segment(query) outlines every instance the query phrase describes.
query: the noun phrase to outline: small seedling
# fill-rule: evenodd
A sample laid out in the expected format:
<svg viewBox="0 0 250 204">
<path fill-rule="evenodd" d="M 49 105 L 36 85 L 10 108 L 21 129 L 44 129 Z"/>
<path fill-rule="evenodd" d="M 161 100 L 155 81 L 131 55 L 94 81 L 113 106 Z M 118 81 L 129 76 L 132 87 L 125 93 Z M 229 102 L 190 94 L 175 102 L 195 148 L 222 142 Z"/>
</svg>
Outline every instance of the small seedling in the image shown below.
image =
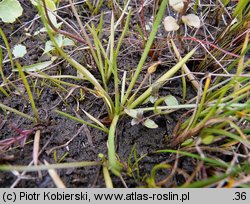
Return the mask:
<svg viewBox="0 0 250 204">
<path fill-rule="evenodd" d="M 7 150 L 9 148 L 13 145 L 17 143 L 22 147 L 24 146 L 27 139 L 30 134 L 34 133 L 35 129 L 33 128 L 34 129 L 23 130 L 19 129 L 16 125 L 12 125 L 12 129 L 17 133 L 20 135 L 16 137 L 14 137 L 8 138 L 0 141 L 0 152 L 3 151 Z"/>
<path fill-rule="evenodd" d="M 158 125 L 152 120 L 148 118 L 144 118 L 143 115 L 143 111 L 139 110 L 127 109 L 125 109 L 125 111 L 129 116 L 133 118 L 131 122 L 131 124 L 132 126 L 136 124 L 140 124 L 140 123 L 146 127 L 153 129 L 158 128 Z"/>
<path fill-rule="evenodd" d="M 55 38 L 56 42 L 60 48 L 62 48 L 68 46 L 73 46 L 75 45 L 74 41 L 60 34 L 56 35 Z M 53 42 L 49 40 L 45 43 L 45 47 L 44 50 L 43 55 L 47 53 L 51 52 L 55 53 L 56 49 L 54 45 L 53 46 Z"/>
</svg>

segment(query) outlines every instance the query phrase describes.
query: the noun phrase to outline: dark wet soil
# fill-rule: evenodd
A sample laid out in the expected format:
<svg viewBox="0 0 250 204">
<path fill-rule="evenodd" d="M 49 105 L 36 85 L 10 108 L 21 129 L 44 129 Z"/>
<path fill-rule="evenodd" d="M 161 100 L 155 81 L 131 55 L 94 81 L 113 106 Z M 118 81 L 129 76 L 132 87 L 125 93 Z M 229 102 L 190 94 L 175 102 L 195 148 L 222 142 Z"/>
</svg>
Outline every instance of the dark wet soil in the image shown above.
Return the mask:
<svg viewBox="0 0 250 204">
<path fill-rule="evenodd" d="M 76 98 L 79 98 L 79 89 L 76 89 L 66 100 L 65 98 L 70 90 L 67 86 L 67 92 L 54 85 L 51 81 L 47 80 L 43 81 L 34 77 L 27 77 L 30 84 L 36 84 L 36 88 L 32 90 L 37 108 L 41 119 L 41 137 L 40 146 L 43 150 L 39 158 L 40 162 L 47 161 L 54 164 L 64 157 L 60 162 L 89 161 L 94 161 L 99 160 L 98 154 L 102 153 L 107 156 L 107 135 L 97 130 L 90 127 L 84 127 L 69 145 L 50 153 L 51 148 L 59 146 L 70 140 L 78 131 L 81 127 L 81 124 L 59 115 L 54 110 L 60 110 L 75 116 L 75 111 L 78 105 Z M 128 165 L 130 156 L 134 146 L 137 158 L 153 151 L 166 148 L 168 140 L 182 112 L 180 111 L 159 117 L 154 119 L 159 126 L 157 129 L 149 129 L 141 125 L 130 126 L 131 118 L 123 117 L 119 122 L 116 135 L 116 141 L 117 153 L 120 159 L 124 164 Z M 27 65 L 41 61 L 42 49 L 46 40 L 45 36 L 35 37 L 25 36 L 25 28 L 31 25 L 31 33 L 42 26 L 39 21 L 35 21 L 32 25 L 28 22 L 32 20 L 36 16 L 35 9 L 30 5 L 29 1 L 21 1 L 23 7 L 25 12 L 18 22 L 10 25 L 2 24 L 0 25 L 4 31 L 12 47 L 21 41 L 28 49 L 28 53 L 23 59 L 18 61 L 23 65 Z M 57 170 L 57 172 L 67 187 L 105 187 L 105 184 L 100 166 L 94 167 Z M 166 155 L 149 155 L 140 160 L 139 165 L 140 172 L 131 174 L 125 172 L 122 176 L 128 187 L 136 187 L 145 185 L 145 179 L 150 173 L 154 165 L 158 164 L 167 159 Z M 34 128 L 34 124 L 26 119 L 19 116 L 13 113 L 0 109 L 0 140 L 1 140 L 19 135 L 11 127 L 14 123 L 22 130 Z M 33 134 L 31 134 L 27 140 L 27 144 L 23 147 L 12 148 L 0 155 L 2 164 L 23 165 L 27 165 L 32 161 L 33 141 Z M 91 94 L 86 92 L 83 100 L 79 102 L 80 111 L 76 112 L 84 119 L 88 119 L 81 110 L 83 109 L 100 119 L 106 114 L 103 102 Z M 31 107 L 26 93 L 22 96 L 16 92 L 14 88 L 10 86 L 12 92 L 9 98 L 0 93 L 0 99 L 1 103 L 30 115 L 33 115 Z M 20 181 L 16 183 L 15 187 L 56 187 L 47 172 L 43 171 L 40 176 L 38 173 L 28 173 L 24 175 Z M 140 47 L 138 46 L 124 57 L 120 59 L 119 69 L 135 68 L 140 58 Z M 182 96 L 181 85 L 181 80 L 176 80 L 167 84 L 162 91 L 163 95 L 172 94 L 180 101 Z M 0 187 L 8 187 L 12 186 L 19 176 L 17 172 L 0 172 Z M 55 74 L 59 72 L 64 75 L 76 75 L 76 71 L 66 63 L 64 62 L 46 72 L 48 74 Z M 22 83 L 19 79 L 17 73 L 13 73 L 10 78 L 21 91 L 23 90 Z M 115 187 L 125 187 L 119 178 L 112 175 L 112 179 Z M 6 76 L 11 75 L 11 69 L 10 64 L 6 62 L 3 69 Z M 81 86 L 92 87 L 84 81 L 73 81 L 65 78 L 65 81 L 76 83 Z M 157 69 L 157 74 L 161 74 L 169 68 L 166 64 Z M 169 170 L 159 171 L 159 179 L 164 178 L 169 174 Z M 182 182 L 182 175 L 174 177 L 172 185 L 177 184 Z M 71 13 L 67 13 L 67 8 L 60 15 L 66 18 L 72 18 Z M 192 89 L 188 84 L 188 99 L 193 97 Z M 82 58 L 82 53 L 76 52 L 73 55 L 77 60 Z M 95 74 L 97 71 L 92 68 L 91 72 Z M 2 39 L 0 39 L 0 45 L 4 46 Z M 135 158 L 133 156 L 130 161 L 135 162 Z M 170 60 L 170 65 L 175 62 Z M 18 29 L 25 24 L 24 28 Z M 4 57 L 6 53 L 4 49 Z"/>
</svg>

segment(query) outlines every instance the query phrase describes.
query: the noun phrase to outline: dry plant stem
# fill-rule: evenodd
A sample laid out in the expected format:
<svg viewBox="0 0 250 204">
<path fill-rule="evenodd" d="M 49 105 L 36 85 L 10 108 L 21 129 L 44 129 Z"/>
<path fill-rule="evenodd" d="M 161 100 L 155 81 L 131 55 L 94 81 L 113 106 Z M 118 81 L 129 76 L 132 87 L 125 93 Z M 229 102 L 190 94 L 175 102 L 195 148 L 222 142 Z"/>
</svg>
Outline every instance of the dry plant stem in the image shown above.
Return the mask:
<svg viewBox="0 0 250 204">
<path fill-rule="evenodd" d="M 31 166 L 13 165 L 0 165 L 1 172 L 2 171 L 21 171 L 34 172 L 47 170 L 52 169 L 60 169 L 75 168 L 79 168 L 93 166 L 100 166 L 102 163 L 99 161 L 82 161 L 78 162 L 74 162 L 60 163 L 45 165 Z"/>
<path fill-rule="evenodd" d="M 151 74 L 147 73 L 146 74 L 143 79 L 139 86 L 130 98 L 129 97 L 128 103 L 134 100 L 136 96 L 136 94 L 140 91 L 142 87 L 148 79 L 150 75 Z"/>
<path fill-rule="evenodd" d="M 113 188 L 113 185 L 112 180 L 110 176 L 108 168 L 106 163 L 108 162 L 105 162 L 103 166 L 103 173 L 105 182 L 106 188 Z"/>
<path fill-rule="evenodd" d="M 53 181 L 57 187 L 58 188 L 66 188 L 65 184 L 63 182 L 57 173 L 56 170 L 52 169 L 49 169 L 48 172 Z M 45 159 L 44 161 L 45 165 L 49 165 L 49 164 Z"/>
<path fill-rule="evenodd" d="M 180 38 L 186 39 L 189 40 L 195 41 L 201 44 L 201 45 L 203 44 L 211 46 L 211 47 L 216 49 L 228 55 L 230 55 L 234 57 L 239 58 L 240 56 L 236 54 L 229 52 L 215 45 L 215 43 L 213 43 L 203 40 L 198 39 L 194 37 L 187 37 L 183 36 L 183 37 L 180 36 Z"/>
<path fill-rule="evenodd" d="M 37 165 L 38 163 L 39 147 L 40 141 L 40 135 L 41 131 L 39 130 L 37 130 L 35 134 L 34 140 L 33 151 L 33 159 L 34 165 Z"/>
<path fill-rule="evenodd" d="M 86 43 L 84 39 L 79 37 L 75 35 L 59 29 L 54 26 L 49 17 L 48 12 L 46 5 L 45 0 L 42 0 L 44 9 L 45 11 L 45 13 L 48 23 L 50 26 L 54 31 L 55 32 L 61 34 L 65 36 L 67 36 L 76 40 L 79 42 L 83 43 L 84 44 Z"/>
<path fill-rule="evenodd" d="M 103 154 L 99 154 L 98 157 L 101 158 L 102 162 L 102 167 L 104 180 L 105 182 L 106 188 L 113 188 L 113 185 L 112 180 L 110 176 L 109 170 L 109 166 L 108 162 Z"/>
<path fill-rule="evenodd" d="M 94 51 L 94 49 L 91 42 L 89 37 L 82 23 L 73 2 L 71 1 L 73 0 L 69 0 L 72 10 L 75 16 L 80 27 L 82 33 L 90 49 L 91 53 L 95 60 L 95 62 L 99 62 L 98 61 L 97 57 Z"/>
<path fill-rule="evenodd" d="M 169 180 L 173 177 L 176 172 L 177 166 L 178 168 L 179 156 L 177 152 L 176 157 L 176 158 L 172 169 L 170 173 L 164 180 L 160 181 L 155 185 L 160 186 L 162 186 L 166 184 L 168 181 L 169 183 Z"/>
<path fill-rule="evenodd" d="M 198 172 L 199 172 L 202 167 L 203 167 L 204 163 L 203 161 L 200 161 L 193 172 L 187 179 L 185 183 L 182 187 L 184 187 L 192 182 L 192 181 L 195 177 Z"/>
<path fill-rule="evenodd" d="M 202 140 L 200 136 L 195 142 L 195 147 L 197 151 L 197 153 L 202 157 L 200 158 L 205 158 L 206 157 L 200 147 L 200 145 L 202 142 Z"/>
<path fill-rule="evenodd" d="M 164 17 L 165 10 L 167 6 L 168 0 L 163 0 L 160 6 L 160 8 L 156 17 L 155 21 L 154 21 L 152 30 L 145 46 L 144 50 L 133 77 L 132 78 L 128 88 L 127 89 L 125 96 L 123 97 L 123 101 L 121 105 L 124 106 L 127 101 L 128 97 L 129 97 L 134 86 L 140 74 L 143 67 L 143 65 L 147 57 L 152 45 L 155 38 L 156 34 L 158 30 L 158 26 L 160 25 L 163 15 Z M 130 105 L 129 103 L 128 105 Z"/>
<path fill-rule="evenodd" d="M 87 125 L 84 124 L 84 131 L 86 135 L 87 139 L 88 142 L 91 147 L 95 147 L 94 146 L 91 134 L 89 128 L 88 129 Z"/>
<path fill-rule="evenodd" d="M 236 73 L 235 80 L 238 81 L 239 78 L 239 75 L 243 73 L 244 69 L 243 67 L 245 56 L 246 55 L 243 55 L 244 50 L 246 49 L 249 41 L 249 33 L 246 33 L 244 42 L 242 48 L 241 53 L 242 55 L 239 60 L 237 69 Z M 240 88 L 241 84 L 238 82 L 237 82 L 235 86 L 234 88 L 234 92 L 237 92 Z"/>
<path fill-rule="evenodd" d="M 247 176 L 237 181 L 235 181 L 231 187 L 234 188 L 238 187 L 240 184 L 246 184 L 250 182 L 250 175 L 248 176 Z"/>
<path fill-rule="evenodd" d="M 176 173 L 182 175 L 183 176 L 186 181 L 190 176 L 186 171 L 181 168 L 177 168 L 176 171 Z"/>
<path fill-rule="evenodd" d="M 185 0 L 187 1 L 183 1 L 184 5 L 183 9 L 182 10 L 180 13 L 177 24 L 180 25 L 182 23 L 181 19 L 183 15 L 185 15 L 188 8 L 188 6 L 191 0 Z"/>
<path fill-rule="evenodd" d="M 137 93 L 141 90 L 142 86 L 143 86 L 150 76 L 152 74 L 153 74 L 158 66 L 159 65 L 163 62 L 159 61 L 155 63 L 154 63 L 149 67 L 147 72 L 144 78 L 140 84 L 139 86 L 134 93 L 130 98 L 128 103 L 129 103 L 134 100 L 134 97 L 135 99 Z M 149 70 L 152 69 L 151 71 Z"/>
<path fill-rule="evenodd" d="M 194 127 L 194 128 L 184 132 L 175 138 L 172 140 L 174 141 L 172 141 L 170 146 L 175 146 L 181 143 L 192 136 L 194 136 L 198 133 L 204 128 L 214 124 L 224 122 L 229 120 L 227 119 L 212 119 L 208 120 L 205 124 L 198 125 L 200 126 Z"/>
<path fill-rule="evenodd" d="M 231 147 L 228 148 L 224 147 L 220 148 L 214 147 L 201 146 L 200 149 L 204 151 L 215 153 L 217 152 L 228 155 L 232 155 L 233 154 L 229 151 Z M 182 151 L 191 152 L 189 153 L 196 152 L 196 148 L 194 147 L 186 147 L 179 149 Z"/>
<path fill-rule="evenodd" d="M 128 8 L 129 4 L 131 0 L 128 0 L 123 10 L 121 15 L 117 21 L 114 25 L 114 32 L 115 32 L 121 21 L 123 17 L 126 13 L 126 11 Z M 111 39 L 112 38 L 109 38 L 108 47 L 107 45 L 106 54 L 108 55 L 110 47 Z"/>
<path fill-rule="evenodd" d="M 141 9 L 142 7 L 141 12 L 141 18 L 139 18 L 139 22 L 140 22 L 142 27 L 144 31 L 145 34 L 146 33 L 148 32 L 145 32 L 146 31 L 145 28 L 145 18 L 144 14 L 145 16 L 144 11 L 144 0 L 142 0 L 141 5 Z"/>
<path fill-rule="evenodd" d="M 185 63 L 182 67 L 185 73 L 195 89 L 198 90 L 200 89 L 200 87 L 199 83 L 194 76 L 190 71 L 186 64 Z M 178 59 L 178 60 L 182 60 L 182 58 L 173 40 L 171 38 L 171 43 L 174 50 L 175 54 Z"/>
<path fill-rule="evenodd" d="M 206 79 L 204 87 L 203 92 L 202 92 L 201 88 L 199 94 L 201 98 L 199 103 L 198 105 L 198 100 L 197 101 L 196 106 L 197 104 L 197 108 L 195 110 L 191 120 L 187 129 L 186 130 L 190 129 L 188 128 L 193 128 L 196 124 L 200 114 L 206 101 L 207 92 L 211 82 L 211 74 L 208 74 L 207 78 Z M 199 99 L 200 98 L 196 98 L 198 99 Z M 204 121 L 203 124 L 205 123 Z"/>
<path fill-rule="evenodd" d="M 226 74 L 230 74 L 229 73 L 220 62 L 221 61 L 218 61 L 214 55 L 202 44 L 201 45 L 204 49 L 214 60 L 221 68 Z"/>
<path fill-rule="evenodd" d="M 100 175 L 101 171 L 101 167 L 97 167 L 98 169 L 96 174 L 94 178 L 94 180 L 91 185 L 90 188 L 95 188 L 96 186 L 96 184 Z"/>
<path fill-rule="evenodd" d="M 122 20 L 123 16 L 127 13 L 128 14 L 126 11 L 127 11 L 129 4 L 131 0 L 128 0 L 123 10 L 121 15 L 117 21 L 114 26 L 114 30 L 116 30 Z"/>
<path fill-rule="evenodd" d="M 81 38 L 81 36 L 79 32 L 80 31 L 78 31 L 71 25 L 69 24 L 71 23 L 69 23 L 61 17 L 55 13 L 56 11 L 61 10 L 59 8 L 53 11 L 55 12 L 52 12 L 49 8 L 46 9 L 50 12 L 63 23 L 71 29 L 77 36 Z M 40 18 L 40 16 L 36 19 L 34 20 L 36 20 Z"/>
<path fill-rule="evenodd" d="M 120 103 L 122 103 L 124 95 L 125 95 L 125 89 L 126 79 L 127 71 L 124 71 L 123 75 L 122 82 L 121 94 Z"/>
<path fill-rule="evenodd" d="M 79 30 L 77 30 L 65 20 L 63 19 L 65 18 L 60 17 L 60 16 L 53 12 L 53 15 L 57 17 L 55 18 L 57 18 L 67 26 L 73 31 L 74 31 L 77 36 L 81 38 L 81 36 Z M 48 8 L 47 9 L 50 11 Z"/>
<path fill-rule="evenodd" d="M 173 130 L 173 138 L 177 137 L 178 130 L 180 129 L 181 125 L 183 122 L 185 117 L 187 117 L 189 113 L 190 114 L 192 111 L 193 113 L 193 110 L 189 110 L 187 111 L 183 114 L 181 116 L 178 121 Z"/>
<path fill-rule="evenodd" d="M 189 52 L 185 57 L 169 70 L 159 78 L 156 80 L 155 84 L 159 83 L 160 84 L 164 83 L 177 72 L 190 57 L 195 53 L 196 49 L 195 47 L 194 49 Z M 141 95 L 132 103 L 127 106 L 127 107 L 132 109 L 139 105 L 140 104 L 147 98 L 149 97 L 152 91 L 152 86 L 151 86 Z M 130 93 L 128 89 L 127 92 L 125 96 L 129 94 L 127 93 Z"/>
<path fill-rule="evenodd" d="M 125 188 L 129 188 L 128 187 L 126 183 L 122 176 L 119 177 L 121 181 Z"/>
<path fill-rule="evenodd" d="M 238 159 L 237 155 L 234 155 L 234 156 L 231 162 L 230 161 L 230 166 L 227 168 L 226 173 L 229 174 L 233 169 L 233 168 L 236 164 L 238 160 Z M 222 188 L 222 187 L 225 183 L 225 181 L 220 181 L 222 182 L 218 183 L 219 184 L 215 187 L 218 188 Z"/>
<path fill-rule="evenodd" d="M 180 25 L 182 24 L 182 16 L 185 15 L 186 12 L 188 8 L 188 6 L 190 2 L 190 0 L 185 0 L 187 1 L 183 1 L 184 5 L 184 6 L 178 17 L 178 19 L 177 24 Z M 183 39 L 178 38 L 179 44 L 180 42 L 181 49 L 186 50 L 186 47 L 183 41 Z M 176 31 L 178 36 L 179 35 L 180 35 L 181 30 L 179 29 Z"/>
<path fill-rule="evenodd" d="M 26 173 L 26 171 L 23 171 L 20 176 L 21 177 L 18 177 L 15 181 L 10 187 L 11 188 L 15 188 L 17 184 L 21 181 L 23 175 L 24 176 Z M 53 136 L 49 138 L 45 144 L 41 149 L 38 154 L 38 158 L 39 157 L 49 144 L 53 137 Z M 30 166 L 35 162 L 33 160 L 27 165 Z"/>
</svg>

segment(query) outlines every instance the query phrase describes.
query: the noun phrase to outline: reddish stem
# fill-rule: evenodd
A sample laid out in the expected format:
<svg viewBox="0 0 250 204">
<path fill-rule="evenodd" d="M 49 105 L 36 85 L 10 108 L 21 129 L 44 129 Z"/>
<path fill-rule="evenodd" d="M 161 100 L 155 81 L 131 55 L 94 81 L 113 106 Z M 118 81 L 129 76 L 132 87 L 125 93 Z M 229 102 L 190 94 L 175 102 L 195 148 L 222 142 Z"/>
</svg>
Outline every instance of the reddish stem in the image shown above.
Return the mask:
<svg viewBox="0 0 250 204">
<path fill-rule="evenodd" d="M 198 42 L 202 44 L 205 44 L 210 46 L 221 51 L 222 52 L 228 55 L 235 56 L 233 57 L 239 58 L 240 56 L 236 54 L 232 53 L 222 49 L 222 48 L 219 47 L 210 42 L 202 40 L 196 39 L 198 38 L 190 37 L 180 37 L 183 39 L 192 40 Z"/>
<path fill-rule="evenodd" d="M 76 40 L 79 42 L 83 43 L 84 44 L 86 43 L 84 39 L 77 36 L 71 33 L 69 33 L 65 31 L 59 29 L 54 26 L 49 17 L 48 12 L 46 5 L 45 0 L 42 0 L 44 9 L 45 10 L 45 14 L 48 21 L 48 23 L 53 30 L 57 33 L 61 34 L 65 36 L 67 36 Z"/>
</svg>

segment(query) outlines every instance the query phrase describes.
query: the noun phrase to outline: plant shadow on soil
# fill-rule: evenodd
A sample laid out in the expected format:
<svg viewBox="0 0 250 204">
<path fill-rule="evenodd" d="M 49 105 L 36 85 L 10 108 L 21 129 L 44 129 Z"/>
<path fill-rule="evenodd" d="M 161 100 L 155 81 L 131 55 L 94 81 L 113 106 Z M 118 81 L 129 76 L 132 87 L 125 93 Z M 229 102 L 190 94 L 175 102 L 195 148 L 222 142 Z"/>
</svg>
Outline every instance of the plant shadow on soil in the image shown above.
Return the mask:
<svg viewBox="0 0 250 204">
<path fill-rule="evenodd" d="M 79 97 L 76 90 L 67 100 L 62 100 L 68 93 L 62 92 L 55 87 L 51 82 L 47 82 L 47 86 L 44 86 L 39 98 L 34 94 L 36 105 L 43 123 L 41 134 L 40 148 L 47 146 L 38 158 L 42 163 L 45 160 L 50 163 L 54 163 L 67 154 L 61 162 L 88 161 L 94 161 L 98 160 L 98 153 L 102 153 L 107 157 L 107 135 L 95 129 L 89 127 L 80 132 L 68 146 L 57 149 L 55 155 L 53 151 L 49 154 L 50 149 L 64 144 L 72 138 L 82 126 L 78 123 L 54 113 L 55 109 L 61 110 L 75 116 L 75 111 L 77 104 L 75 98 Z M 128 164 L 128 159 L 135 144 L 138 157 L 156 150 L 167 148 L 167 137 L 171 136 L 172 131 L 183 111 L 179 111 L 168 115 L 165 115 L 155 119 L 156 123 L 160 126 L 156 129 L 149 129 L 141 125 L 130 126 L 131 118 L 127 117 L 123 117 L 119 122 L 116 134 L 116 141 L 117 153 L 120 159 L 124 164 Z M 67 187 L 105 187 L 105 184 L 100 166 L 95 167 L 90 167 L 58 170 L 57 172 Z M 4 153 L 0 154 L 0 163 L 16 165 L 27 165 L 32 161 L 33 143 L 33 135 L 30 135 L 25 146 L 11 149 Z M 124 173 L 123 177 L 128 187 L 136 187 L 145 185 L 144 175 L 148 177 L 154 165 L 161 163 L 167 159 L 167 155 L 152 155 L 145 156 L 139 163 L 140 178 L 131 176 Z M 21 129 L 31 129 L 34 125 L 29 121 L 14 114 L 0 110 L 0 140 L 17 136 L 17 134 L 11 127 L 14 123 Z M 55 186 L 47 171 L 42 171 L 41 178 L 38 173 L 28 173 L 17 183 L 16 187 L 55 187 Z M 27 99 L 21 96 L 17 93 L 13 92 L 9 98 L 0 93 L 0 101 L 4 104 L 23 112 L 29 115 L 33 115 L 31 107 Z M 78 106 L 98 118 L 105 113 L 103 108 L 104 106 L 103 102 L 92 95 L 86 94 L 84 99 Z M 23 42 L 28 48 L 32 48 L 25 59 L 20 61 L 22 65 L 36 63 L 42 52 L 41 48 L 43 45 L 40 41 L 34 38 L 28 38 Z M 180 100 L 182 95 L 181 90 L 181 80 L 176 80 L 166 85 L 163 95 L 172 94 Z M 0 172 L 0 187 L 9 187 L 14 183 L 17 178 L 17 172 Z M 10 44 L 12 48 L 19 41 L 25 28 L 22 28 L 11 37 Z M 62 74 L 76 75 L 76 71 L 65 63 L 60 66 L 67 68 L 62 69 Z M 17 23 L 11 28 L 3 24 L 3 30 L 7 36 L 21 25 Z M 125 187 L 119 177 L 111 176 L 115 187 Z M 34 18 L 34 13 L 27 12 L 22 16 L 21 21 L 27 21 Z M 159 172 L 157 179 L 163 179 L 169 174 L 169 170 Z M 10 63 L 6 63 L 4 69 L 6 76 L 10 76 L 11 71 Z M 138 62 L 140 55 L 134 62 L 129 59 L 130 67 L 134 67 Z M 182 177 L 177 175 L 172 183 L 181 183 Z M 157 70 L 158 74 L 162 74 L 168 67 L 163 66 L 162 69 Z M 192 89 L 190 87 L 187 91 L 189 98 L 193 97 Z M 14 84 L 22 90 L 22 82 L 18 81 Z M 78 113 L 82 118 L 87 119 L 80 110 Z M 58 66 L 49 71 L 56 73 Z M 12 77 L 16 80 L 18 76 L 16 72 Z M 128 67 L 127 63 L 118 66 Z M 27 4 L 26 11 L 31 5 Z M 42 86 L 39 81 L 37 87 Z M 79 82 L 81 86 L 89 84 L 83 84 Z M 0 44 L 4 45 L 1 39 Z"/>
</svg>

